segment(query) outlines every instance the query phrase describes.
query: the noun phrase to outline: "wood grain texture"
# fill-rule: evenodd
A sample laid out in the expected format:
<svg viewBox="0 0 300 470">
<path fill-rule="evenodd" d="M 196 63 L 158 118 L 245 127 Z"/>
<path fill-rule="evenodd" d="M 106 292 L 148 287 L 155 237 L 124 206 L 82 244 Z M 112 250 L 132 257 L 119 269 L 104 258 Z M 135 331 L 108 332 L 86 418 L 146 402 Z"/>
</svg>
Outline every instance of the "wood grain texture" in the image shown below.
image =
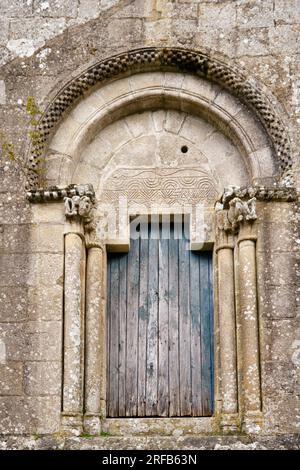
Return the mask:
<svg viewBox="0 0 300 470">
<path fill-rule="evenodd" d="M 172 227 L 170 239 L 161 228 L 149 229 L 149 238 L 141 238 L 131 241 L 131 248 L 129 254 L 114 254 L 108 256 L 108 266 L 107 327 L 109 352 L 107 366 L 107 413 L 109 417 L 162 416 L 210 416 L 213 410 L 213 314 L 211 252 L 190 252 L 188 239 L 177 239 Z"/>
</svg>

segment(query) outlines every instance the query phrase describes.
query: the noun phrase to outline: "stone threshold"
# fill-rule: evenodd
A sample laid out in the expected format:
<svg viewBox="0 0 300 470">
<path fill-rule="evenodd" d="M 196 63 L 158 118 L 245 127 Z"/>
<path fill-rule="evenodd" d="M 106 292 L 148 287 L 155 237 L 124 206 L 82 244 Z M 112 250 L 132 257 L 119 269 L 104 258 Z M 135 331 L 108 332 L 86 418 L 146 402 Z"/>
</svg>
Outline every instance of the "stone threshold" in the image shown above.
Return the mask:
<svg viewBox="0 0 300 470">
<path fill-rule="evenodd" d="M 144 418 L 128 418 L 107 418 L 103 420 L 101 426 L 102 432 L 112 436 L 149 436 L 153 435 L 168 436 L 177 436 L 209 434 L 213 432 L 215 419 L 212 417 L 196 417 L 158 418 L 154 417 Z"/>
<path fill-rule="evenodd" d="M 300 450 L 300 434 L 271 435 L 262 436 L 250 435 L 241 436 L 241 435 L 224 436 L 220 435 L 202 436 L 183 436 L 179 437 L 169 436 L 147 436 L 143 437 L 139 436 L 117 437 L 108 436 L 90 437 L 79 437 L 65 438 L 61 436 L 50 435 L 44 436 L 0 436 L 0 450 L 190 450 L 276 450 Z"/>
</svg>

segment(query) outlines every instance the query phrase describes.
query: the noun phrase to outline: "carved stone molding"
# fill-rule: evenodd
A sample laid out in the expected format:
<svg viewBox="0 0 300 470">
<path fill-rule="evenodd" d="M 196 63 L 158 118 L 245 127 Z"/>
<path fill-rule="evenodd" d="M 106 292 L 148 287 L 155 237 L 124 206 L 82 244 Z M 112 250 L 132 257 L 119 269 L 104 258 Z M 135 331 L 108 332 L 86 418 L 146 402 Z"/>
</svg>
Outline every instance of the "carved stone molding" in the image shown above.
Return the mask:
<svg viewBox="0 0 300 470">
<path fill-rule="evenodd" d="M 33 189 L 27 192 L 27 197 L 30 202 L 35 203 L 49 202 L 53 202 L 61 200 L 65 198 L 71 198 L 74 196 L 86 196 L 90 198 L 94 203 L 95 197 L 95 193 L 92 185 L 90 184 L 78 185 L 72 184 L 65 187 L 61 188 L 55 186 L 45 189 L 41 188 Z"/>
<path fill-rule="evenodd" d="M 48 140 L 56 125 L 67 109 L 89 89 L 99 83 L 116 76 L 121 76 L 129 72 L 134 73 L 143 71 L 160 70 L 177 70 L 194 74 L 213 82 L 218 83 L 253 109 L 266 129 L 271 141 L 280 166 L 282 184 L 291 184 L 293 180 L 292 169 L 292 159 L 289 139 L 287 133 L 280 117 L 273 108 L 269 100 L 262 91 L 244 72 L 233 66 L 200 51 L 192 51 L 180 48 L 167 48 L 149 47 L 119 54 L 106 59 L 94 65 L 70 81 L 55 98 L 46 110 L 39 124 L 38 130 L 40 138 L 35 147 L 31 149 L 31 155 L 29 159 L 30 169 L 28 179 L 29 188 L 35 188 L 38 184 L 38 175 L 36 171 L 39 167 L 39 161 L 46 147 Z"/>
<path fill-rule="evenodd" d="M 218 198 L 218 203 L 222 204 L 224 208 L 228 208 L 228 205 L 231 200 L 237 197 L 241 199 L 248 198 L 255 198 L 262 201 L 278 201 L 289 202 L 296 201 L 299 195 L 296 188 L 292 187 L 272 186 L 274 187 L 258 186 L 240 187 L 236 187 L 232 186 L 225 189 L 222 195 Z"/>
</svg>

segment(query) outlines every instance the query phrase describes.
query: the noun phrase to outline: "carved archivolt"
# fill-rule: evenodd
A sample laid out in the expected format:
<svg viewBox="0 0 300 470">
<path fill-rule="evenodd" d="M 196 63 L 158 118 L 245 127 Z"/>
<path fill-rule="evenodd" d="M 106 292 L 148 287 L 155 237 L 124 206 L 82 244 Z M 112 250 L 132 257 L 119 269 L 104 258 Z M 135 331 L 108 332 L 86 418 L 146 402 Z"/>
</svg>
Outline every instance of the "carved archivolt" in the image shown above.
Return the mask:
<svg viewBox="0 0 300 470">
<path fill-rule="evenodd" d="M 30 159 L 31 170 L 29 176 L 29 185 L 31 189 L 38 185 L 38 177 L 35 171 L 39 165 L 39 160 L 45 148 L 51 132 L 66 110 L 91 87 L 98 83 L 116 76 L 121 76 L 129 71 L 133 73 L 142 71 L 162 69 L 172 70 L 173 69 L 191 73 L 219 84 L 237 96 L 255 111 L 265 128 L 271 140 L 280 165 L 282 183 L 292 184 L 292 160 L 289 140 L 281 119 L 274 110 L 268 99 L 258 87 L 254 85 L 246 75 L 235 67 L 230 66 L 221 61 L 201 52 L 190 51 L 178 48 L 158 48 L 152 47 L 132 51 L 111 57 L 96 64 L 67 84 L 50 105 L 43 116 L 39 125 L 40 140 L 33 150 Z"/>
</svg>

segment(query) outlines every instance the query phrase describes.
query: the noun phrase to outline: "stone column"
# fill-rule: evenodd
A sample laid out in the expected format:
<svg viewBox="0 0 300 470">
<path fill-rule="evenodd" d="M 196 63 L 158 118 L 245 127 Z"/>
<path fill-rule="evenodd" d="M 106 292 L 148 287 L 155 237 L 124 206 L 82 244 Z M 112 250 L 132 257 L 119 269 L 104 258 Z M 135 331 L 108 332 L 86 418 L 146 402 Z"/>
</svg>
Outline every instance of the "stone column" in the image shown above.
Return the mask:
<svg viewBox="0 0 300 470">
<path fill-rule="evenodd" d="M 74 434 L 80 434 L 82 431 L 82 412 L 83 402 L 82 398 L 83 390 L 83 361 L 84 327 L 83 319 L 84 313 L 84 293 L 85 271 L 85 248 L 81 232 L 71 232 L 65 234 L 65 257 L 64 280 L 64 339 L 63 384 L 63 419 L 62 423 L 64 428 Z"/>
<path fill-rule="evenodd" d="M 105 324 L 103 316 L 103 304 L 102 300 L 103 296 L 103 247 L 98 243 L 88 244 L 87 259 L 86 282 L 86 336 L 85 369 L 85 405 L 84 430 L 91 434 L 99 434 L 101 427 L 101 402 L 103 398 L 101 395 L 101 374 L 101 359 L 103 362 L 103 344 L 103 329 Z"/>
<path fill-rule="evenodd" d="M 236 323 L 235 300 L 234 271 L 234 242 L 233 237 L 230 233 L 226 233 L 222 227 L 218 232 L 217 249 L 216 247 L 218 267 L 218 301 L 220 341 L 220 355 L 221 389 L 222 404 L 221 415 L 221 426 L 224 431 L 236 431 L 238 424 L 238 403 L 237 380 L 237 366 Z"/>
<path fill-rule="evenodd" d="M 63 431 L 77 435 L 82 433 L 84 374 L 84 326 L 85 302 L 86 257 L 84 231 L 85 225 L 91 221 L 91 212 L 93 204 L 90 196 L 86 195 L 87 187 L 78 187 L 74 196 L 65 198 L 65 212 L 67 220 L 65 231 L 65 252 L 64 275 L 64 306 L 63 379 L 62 422 Z"/>
<path fill-rule="evenodd" d="M 238 240 L 238 255 L 240 294 L 240 311 L 241 323 L 242 345 L 243 367 L 243 384 L 244 406 L 243 429 L 247 432 L 256 432 L 260 430 L 261 424 L 261 388 L 259 355 L 259 328 L 257 302 L 257 286 L 256 263 L 256 238 L 253 232 L 253 227 L 248 223 L 243 223 L 240 229 Z"/>
</svg>

